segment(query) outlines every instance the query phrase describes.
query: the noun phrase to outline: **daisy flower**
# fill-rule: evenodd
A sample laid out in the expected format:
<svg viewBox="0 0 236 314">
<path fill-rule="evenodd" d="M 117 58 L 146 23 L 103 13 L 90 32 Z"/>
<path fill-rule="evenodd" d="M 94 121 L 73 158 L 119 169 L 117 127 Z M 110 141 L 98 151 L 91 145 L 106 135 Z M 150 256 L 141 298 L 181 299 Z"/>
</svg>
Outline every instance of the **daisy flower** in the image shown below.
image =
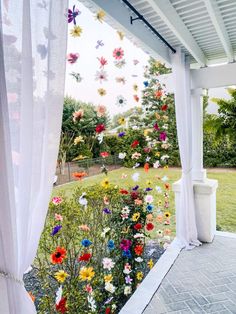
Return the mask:
<svg viewBox="0 0 236 314">
<path fill-rule="evenodd" d="M 101 84 L 103 81 L 107 81 L 107 72 L 103 70 L 99 71 L 97 71 L 95 75 L 95 79 L 96 81 L 100 81 Z"/>
<path fill-rule="evenodd" d="M 118 97 L 117 95 L 116 104 L 118 107 L 124 107 L 122 106 L 126 105 L 127 101 L 122 95 L 119 95 Z"/>
<path fill-rule="evenodd" d="M 121 60 L 123 58 L 124 54 L 124 52 L 122 48 L 117 48 L 113 50 L 113 57 L 117 60 Z"/>
<path fill-rule="evenodd" d="M 102 88 L 100 88 L 97 90 L 99 95 L 101 96 L 105 96 L 106 94 L 106 90 Z"/>
<path fill-rule="evenodd" d="M 63 270 L 60 270 L 56 272 L 54 276 L 58 282 L 63 283 L 69 275 Z"/>
<path fill-rule="evenodd" d="M 91 281 L 95 274 L 94 269 L 93 271 L 93 267 L 82 267 L 79 273 L 79 278 L 83 281 Z"/>
<path fill-rule="evenodd" d="M 95 19 L 102 23 L 103 22 L 106 15 L 106 13 L 102 10 L 100 9 L 97 13 L 96 12 Z"/>
<path fill-rule="evenodd" d="M 70 32 L 70 33 L 72 36 L 73 37 L 80 37 L 82 32 L 82 28 L 79 26 L 74 26 L 74 27 Z"/>
</svg>

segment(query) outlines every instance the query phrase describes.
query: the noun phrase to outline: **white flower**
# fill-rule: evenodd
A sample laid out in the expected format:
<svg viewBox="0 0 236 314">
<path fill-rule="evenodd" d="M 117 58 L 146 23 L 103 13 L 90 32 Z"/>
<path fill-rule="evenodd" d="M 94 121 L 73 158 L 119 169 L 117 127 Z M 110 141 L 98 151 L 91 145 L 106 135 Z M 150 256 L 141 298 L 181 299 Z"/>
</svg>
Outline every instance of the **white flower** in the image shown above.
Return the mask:
<svg viewBox="0 0 236 314">
<path fill-rule="evenodd" d="M 111 258 L 105 258 L 107 257 L 103 258 L 102 263 L 103 263 L 103 267 L 104 269 L 108 269 L 109 271 L 113 268 L 115 264 L 112 260 Z"/>
<path fill-rule="evenodd" d="M 102 233 L 101 234 L 101 235 L 104 239 L 106 235 L 111 229 L 112 228 L 107 227 L 105 228 L 104 228 Z"/>
<path fill-rule="evenodd" d="M 158 168 L 160 167 L 160 163 L 158 159 L 153 165 L 153 167 L 157 169 Z"/>
<path fill-rule="evenodd" d="M 169 155 L 163 155 L 161 158 L 162 161 L 164 161 L 169 158 Z"/>
<path fill-rule="evenodd" d="M 92 296 L 88 296 L 87 298 L 91 311 L 94 312 L 96 311 L 97 307 L 95 303 L 95 301 Z"/>
<path fill-rule="evenodd" d="M 130 212 L 130 208 L 129 210 L 128 206 L 127 206 L 123 207 L 123 208 L 121 212 L 124 214 L 129 214 Z"/>
<path fill-rule="evenodd" d="M 137 127 L 136 125 L 132 127 L 133 130 L 137 130 L 138 129 L 138 125 Z"/>
<path fill-rule="evenodd" d="M 134 236 L 135 240 L 137 238 L 144 238 L 144 234 L 140 233 L 136 233 Z"/>
<path fill-rule="evenodd" d="M 120 159 L 124 159 L 126 157 L 126 153 L 125 152 L 123 153 L 119 153 L 118 158 Z"/>
<path fill-rule="evenodd" d="M 160 186 L 156 186 L 155 188 L 158 194 L 159 192 L 159 194 L 162 193 L 162 190 Z"/>
<path fill-rule="evenodd" d="M 123 273 L 126 274 L 130 274 L 132 272 L 131 267 L 132 266 L 128 263 L 126 263 L 124 267 Z"/>
<path fill-rule="evenodd" d="M 137 257 L 136 259 L 135 257 L 135 261 L 139 263 L 144 261 L 143 260 L 141 257 Z"/>
<path fill-rule="evenodd" d="M 132 290 L 131 286 L 125 286 L 124 291 L 124 295 L 128 295 L 132 293 Z"/>
<path fill-rule="evenodd" d="M 88 203 L 87 199 L 85 197 L 86 193 L 84 192 L 83 192 L 79 199 L 79 204 L 86 207 Z"/>
<path fill-rule="evenodd" d="M 161 180 L 164 182 L 168 181 L 168 177 L 166 176 L 164 176 L 164 178 L 163 176 Z"/>
<path fill-rule="evenodd" d="M 105 285 L 105 290 L 111 293 L 114 293 L 116 289 L 116 288 L 112 283 L 108 282 L 106 282 Z"/>
<path fill-rule="evenodd" d="M 62 286 L 60 286 L 57 291 L 56 294 L 56 302 L 54 303 L 59 304 L 60 301 L 62 297 L 63 289 L 62 291 Z"/>
<path fill-rule="evenodd" d="M 100 145 L 103 141 L 104 135 L 105 134 L 102 133 L 98 134 L 97 138 Z"/>
<path fill-rule="evenodd" d="M 140 165 L 140 163 L 136 163 L 133 167 L 133 169 L 138 168 Z"/>
<path fill-rule="evenodd" d="M 137 172 L 132 175 L 132 180 L 136 182 L 139 180 L 140 173 Z"/>
<path fill-rule="evenodd" d="M 151 158 L 152 157 L 147 156 L 146 158 L 146 162 L 149 162 Z"/>
<path fill-rule="evenodd" d="M 163 127 L 163 129 L 167 130 L 168 128 L 168 124 L 164 124 Z"/>
<path fill-rule="evenodd" d="M 122 106 L 126 105 L 127 101 L 122 95 L 119 95 L 118 97 L 117 95 L 116 104 L 118 107 L 124 107 Z"/>
<path fill-rule="evenodd" d="M 145 198 L 145 202 L 150 204 L 151 203 L 153 202 L 153 196 L 151 195 L 146 195 Z"/>
<path fill-rule="evenodd" d="M 95 80 L 97 81 L 99 80 L 101 84 L 103 81 L 107 81 L 107 72 L 103 70 L 99 71 L 97 71 L 95 76 Z"/>
<path fill-rule="evenodd" d="M 114 304 L 113 303 L 112 308 L 113 311 L 116 310 L 117 306 Z"/>
<path fill-rule="evenodd" d="M 136 152 L 132 154 L 131 159 L 139 159 L 141 156 L 141 154 L 137 152 Z"/>
</svg>

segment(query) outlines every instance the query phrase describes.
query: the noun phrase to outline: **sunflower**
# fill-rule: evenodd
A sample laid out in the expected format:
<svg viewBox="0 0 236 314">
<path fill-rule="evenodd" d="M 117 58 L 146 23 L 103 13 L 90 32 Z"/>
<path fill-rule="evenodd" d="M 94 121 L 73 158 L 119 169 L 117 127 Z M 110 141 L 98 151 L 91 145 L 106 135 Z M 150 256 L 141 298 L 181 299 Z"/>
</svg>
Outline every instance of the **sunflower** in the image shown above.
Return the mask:
<svg viewBox="0 0 236 314">
<path fill-rule="evenodd" d="M 106 15 L 106 13 L 102 10 L 100 9 L 97 13 L 96 12 L 95 19 L 102 23 L 103 22 Z"/>
<path fill-rule="evenodd" d="M 164 215 L 167 219 L 170 218 L 171 215 L 170 212 L 165 212 Z"/>
<path fill-rule="evenodd" d="M 141 281 L 143 278 L 143 273 L 140 271 L 139 270 L 136 274 L 136 276 L 137 280 Z"/>
<path fill-rule="evenodd" d="M 124 117 L 120 117 L 118 120 L 118 122 L 120 125 L 124 125 L 126 121 Z"/>
<path fill-rule="evenodd" d="M 93 267 L 82 267 L 79 273 L 79 278 L 83 281 L 87 281 L 85 280 L 89 281 L 92 280 L 93 276 L 94 278 L 95 273 L 93 269 Z"/>
<path fill-rule="evenodd" d="M 60 270 L 56 272 L 54 276 L 57 280 L 58 282 L 63 283 L 69 275 L 63 270 Z"/>
<path fill-rule="evenodd" d="M 140 213 L 134 213 L 132 216 L 132 221 L 138 221 L 138 220 L 140 217 Z"/>
<path fill-rule="evenodd" d="M 99 95 L 101 96 L 105 96 L 106 94 L 106 90 L 102 88 L 100 88 L 97 90 Z"/>
<path fill-rule="evenodd" d="M 154 265 L 154 263 L 152 259 L 150 259 L 147 264 L 150 270 L 151 269 L 152 269 Z"/>
<path fill-rule="evenodd" d="M 107 178 L 105 179 L 101 182 L 101 186 L 106 189 L 109 188 L 110 184 L 109 180 Z"/>
<path fill-rule="evenodd" d="M 113 277 L 110 273 L 109 275 L 105 275 L 104 278 L 104 280 L 107 284 L 107 282 L 111 282 L 113 279 Z"/>
<path fill-rule="evenodd" d="M 51 262 L 54 264 L 61 264 L 66 257 L 66 254 L 67 252 L 65 248 L 57 247 L 54 253 L 51 254 Z"/>
<path fill-rule="evenodd" d="M 121 95 L 117 96 L 116 104 L 118 107 L 122 107 L 126 104 L 127 100 Z"/>
<path fill-rule="evenodd" d="M 80 37 L 83 30 L 82 29 L 80 26 L 74 26 L 74 27 L 70 32 L 70 33 L 72 36 L 73 37 Z"/>
</svg>

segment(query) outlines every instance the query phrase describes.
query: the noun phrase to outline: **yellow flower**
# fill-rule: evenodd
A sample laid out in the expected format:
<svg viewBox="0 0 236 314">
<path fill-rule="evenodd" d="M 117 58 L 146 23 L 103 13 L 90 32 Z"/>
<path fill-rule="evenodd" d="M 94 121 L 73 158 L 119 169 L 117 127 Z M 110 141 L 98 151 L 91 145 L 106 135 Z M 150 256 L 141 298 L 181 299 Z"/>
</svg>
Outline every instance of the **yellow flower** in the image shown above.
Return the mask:
<svg viewBox="0 0 236 314">
<path fill-rule="evenodd" d="M 96 13 L 95 18 L 96 19 L 100 22 L 102 23 L 104 19 L 104 18 L 106 15 L 106 13 L 102 10 L 101 9 Z"/>
<path fill-rule="evenodd" d="M 151 186 L 152 185 L 152 181 L 151 180 L 147 180 L 146 183 L 147 186 Z"/>
<path fill-rule="evenodd" d="M 162 168 L 166 170 L 169 168 L 168 165 L 166 165 Z"/>
<path fill-rule="evenodd" d="M 106 94 L 106 90 L 102 88 L 100 88 L 97 90 L 100 96 L 105 96 Z"/>
<path fill-rule="evenodd" d="M 139 85 L 135 84 L 133 86 L 134 91 L 138 91 L 138 86 Z"/>
<path fill-rule="evenodd" d="M 121 125 L 124 125 L 126 121 L 124 117 L 122 117 L 118 119 L 118 123 Z"/>
<path fill-rule="evenodd" d="M 89 280 L 88 281 L 92 280 L 93 276 L 94 278 L 95 273 L 93 269 L 93 267 L 82 267 L 79 273 L 79 278 L 83 281 Z"/>
<path fill-rule="evenodd" d="M 79 136 L 75 138 L 74 141 L 74 145 L 76 145 L 80 143 L 84 142 L 84 140 L 82 136 Z"/>
<path fill-rule="evenodd" d="M 80 37 L 80 36 L 82 32 L 82 28 L 79 26 L 74 26 L 74 27 L 70 32 L 70 34 L 74 37 Z"/>
<path fill-rule="evenodd" d="M 160 152 L 156 152 L 155 155 L 155 156 L 159 157 L 160 156 Z"/>
<path fill-rule="evenodd" d="M 134 213 L 132 216 L 132 221 L 138 221 L 138 220 L 140 217 L 140 213 Z"/>
<path fill-rule="evenodd" d="M 162 115 L 162 119 L 167 122 L 169 119 L 169 117 L 164 115 L 163 117 Z"/>
<path fill-rule="evenodd" d="M 145 129 L 144 132 L 144 136 L 146 136 L 153 131 L 151 130 L 153 129 Z"/>
<path fill-rule="evenodd" d="M 154 265 L 154 263 L 152 259 L 150 259 L 147 264 L 150 269 L 152 269 Z"/>
<path fill-rule="evenodd" d="M 158 204 L 159 207 L 162 206 L 162 201 L 160 200 L 159 199 Z"/>
<path fill-rule="evenodd" d="M 141 281 L 143 278 L 143 273 L 140 271 L 139 270 L 136 274 L 136 276 L 137 280 Z"/>
<path fill-rule="evenodd" d="M 155 113 L 155 116 L 157 120 L 160 120 L 161 116 L 157 113 Z"/>
<path fill-rule="evenodd" d="M 113 279 L 113 277 L 110 273 L 109 275 L 105 275 L 104 277 L 104 281 L 107 282 L 111 282 Z"/>
<path fill-rule="evenodd" d="M 54 277 L 55 277 L 58 282 L 63 283 L 69 275 L 63 270 L 60 270 L 56 272 Z"/>
<path fill-rule="evenodd" d="M 170 218 L 171 215 L 170 212 L 165 212 L 164 215 L 166 218 Z"/>
<path fill-rule="evenodd" d="M 101 186 L 106 189 L 107 188 L 109 188 L 110 184 L 109 180 L 107 178 L 105 179 L 101 182 Z"/>
<path fill-rule="evenodd" d="M 124 40 L 123 39 L 125 35 L 122 31 L 117 31 L 118 37 L 119 35 L 120 40 Z"/>
</svg>

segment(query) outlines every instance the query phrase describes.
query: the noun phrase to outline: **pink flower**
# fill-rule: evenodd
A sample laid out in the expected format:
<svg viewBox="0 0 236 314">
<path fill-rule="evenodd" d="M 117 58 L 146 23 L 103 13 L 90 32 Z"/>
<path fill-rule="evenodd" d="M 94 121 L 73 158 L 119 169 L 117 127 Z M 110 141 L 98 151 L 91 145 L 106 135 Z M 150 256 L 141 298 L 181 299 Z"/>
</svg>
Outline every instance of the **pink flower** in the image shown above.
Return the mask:
<svg viewBox="0 0 236 314">
<path fill-rule="evenodd" d="M 102 68 L 106 65 L 108 64 L 107 60 L 103 57 L 99 58 L 96 58 L 99 60 L 100 64 L 100 68 Z"/>
<path fill-rule="evenodd" d="M 88 284 L 87 284 L 85 288 L 86 291 L 91 294 L 93 291 L 92 286 Z"/>
<path fill-rule="evenodd" d="M 79 54 L 77 53 L 69 53 L 67 56 L 67 61 L 71 64 L 77 63 L 76 62 L 79 57 Z"/>
<path fill-rule="evenodd" d="M 96 107 L 97 115 L 99 117 L 101 117 L 105 115 L 106 111 L 106 107 L 102 105 L 98 105 L 97 109 Z"/>
<path fill-rule="evenodd" d="M 102 158 L 105 158 L 109 156 L 109 153 L 107 152 L 101 152 L 100 155 Z"/>
<path fill-rule="evenodd" d="M 80 110 L 74 112 L 73 115 L 73 122 L 75 122 L 80 121 L 84 114 L 84 112 L 81 108 Z"/>
<path fill-rule="evenodd" d="M 117 60 L 118 60 L 122 59 L 124 55 L 124 50 L 123 52 L 122 48 L 117 48 L 115 49 L 114 49 L 113 53 L 113 57 Z"/>
<path fill-rule="evenodd" d="M 120 248 L 124 251 L 128 251 L 129 250 L 132 243 L 131 240 L 125 239 L 123 239 L 120 244 Z"/>
<path fill-rule="evenodd" d="M 165 132 L 161 132 L 159 136 L 160 141 L 165 141 L 167 136 Z"/>
<path fill-rule="evenodd" d="M 151 203 L 153 202 L 153 196 L 151 195 L 146 195 L 145 198 L 145 202 L 150 204 Z"/>
<path fill-rule="evenodd" d="M 155 123 L 153 127 L 157 132 L 159 129 L 159 127 L 157 123 Z"/>
<path fill-rule="evenodd" d="M 63 219 L 62 215 L 55 213 L 55 220 L 59 221 L 63 221 Z"/>
<path fill-rule="evenodd" d="M 62 198 L 60 197 L 53 197 L 52 199 L 52 203 L 55 205 L 59 205 L 62 201 Z"/>
</svg>

